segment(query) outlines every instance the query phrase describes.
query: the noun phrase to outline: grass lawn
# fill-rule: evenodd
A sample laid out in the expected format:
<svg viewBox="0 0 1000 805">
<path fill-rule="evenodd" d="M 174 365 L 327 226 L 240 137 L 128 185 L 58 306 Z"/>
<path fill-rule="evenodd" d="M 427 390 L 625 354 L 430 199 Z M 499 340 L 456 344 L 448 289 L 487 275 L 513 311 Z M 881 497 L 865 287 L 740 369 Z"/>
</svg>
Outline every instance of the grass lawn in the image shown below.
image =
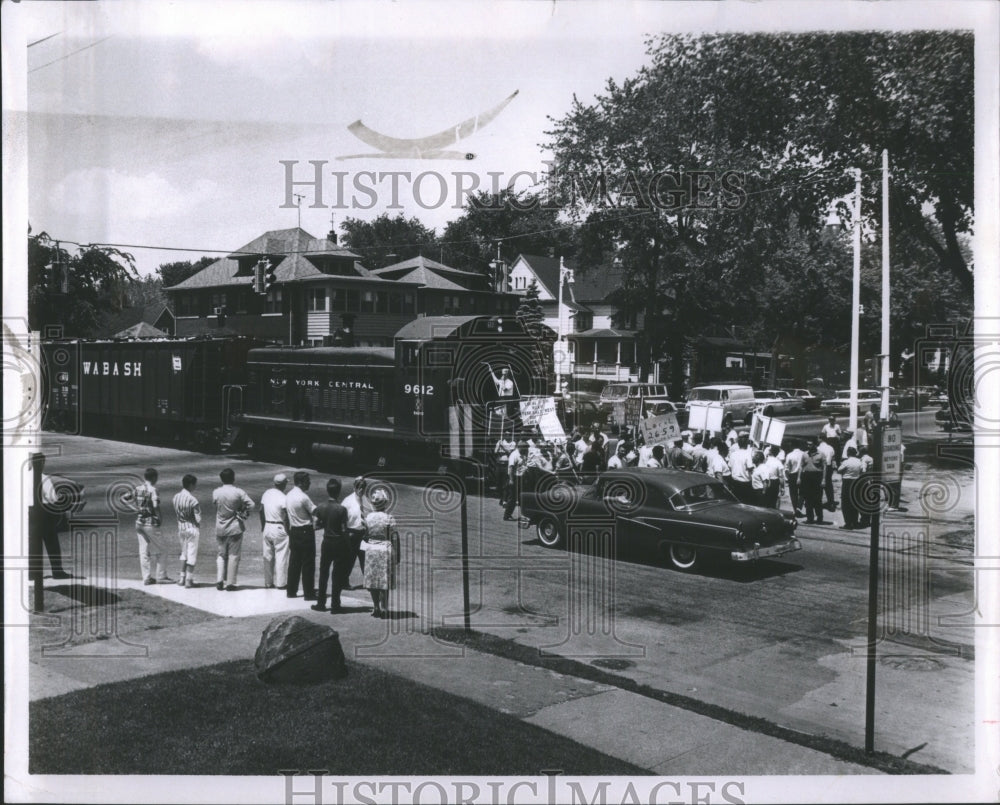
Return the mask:
<svg viewBox="0 0 1000 805">
<path fill-rule="evenodd" d="M 558 768 L 567 774 L 634 775 L 649 772 L 473 702 L 351 662 L 347 678 L 309 686 L 269 686 L 257 680 L 251 661 L 239 661 L 104 685 L 30 703 L 29 770 L 36 774 L 121 774 L 270 775 L 285 770 L 324 769 L 339 775 L 529 775 Z"/>
</svg>

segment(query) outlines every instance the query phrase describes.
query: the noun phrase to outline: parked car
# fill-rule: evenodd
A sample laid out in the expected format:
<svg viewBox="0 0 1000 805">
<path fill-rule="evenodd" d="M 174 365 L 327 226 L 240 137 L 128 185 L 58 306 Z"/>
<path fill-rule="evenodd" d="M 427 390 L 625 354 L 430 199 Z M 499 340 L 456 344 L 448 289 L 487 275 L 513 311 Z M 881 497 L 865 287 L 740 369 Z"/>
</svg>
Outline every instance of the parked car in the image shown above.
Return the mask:
<svg viewBox="0 0 1000 805">
<path fill-rule="evenodd" d="M 631 382 L 614 382 L 608 384 L 601 392 L 598 404 L 602 414 L 602 420 L 611 423 L 615 421 L 615 406 L 619 404 L 619 416 L 621 412 L 620 405 L 629 399 L 642 399 L 644 407 L 650 403 L 669 402 L 666 384 Z"/>
<path fill-rule="evenodd" d="M 821 399 L 807 389 L 801 388 L 786 388 L 781 390 L 787 392 L 790 396 L 798 398 L 801 403 L 803 411 L 810 412 L 818 410 L 820 406 Z"/>
<path fill-rule="evenodd" d="M 570 433 L 574 427 L 582 429 L 589 428 L 595 421 L 604 424 L 607 417 L 599 408 L 597 403 L 598 395 L 586 392 L 571 392 L 556 400 L 556 411 L 566 433 Z"/>
<path fill-rule="evenodd" d="M 686 427 L 688 420 L 688 413 L 685 407 L 681 404 L 670 401 L 661 401 L 652 400 L 644 402 L 643 413 L 645 417 L 652 417 L 672 413 L 676 415 L 679 426 Z"/>
<path fill-rule="evenodd" d="M 922 387 L 915 387 L 897 391 L 892 389 L 890 392 L 890 405 L 894 400 L 897 410 L 902 411 L 919 411 L 929 402 L 931 395 L 930 390 Z"/>
<path fill-rule="evenodd" d="M 702 473 L 663 469 L 625 469 L 605 472 L 590 485 L 572 485 L 540 472 L 530 475 L 521 496 L 521 513 L 535 529 L 539 540 L 546 548 L 564 547 L 573 522 L 592 523 L 597 519 L 613 518 L 616 538 L 620 546 L 661 558 L 680 571 L 692 570 L 709 556 L 740 563 L 778 556 L 802 548 L 794 533 L 797 524 L 793 516 L 775 510 L 739 503 L 723 483 Z"/>
<path fill-rule="evenodd" d="M 835 398 L 824 399 L 821 404 L 821 408 L 827 413 L 842 414 L 848 414 L 850 407 L 850 389 L 837 390 Z M 881 392 L 877 390 L 858 389 L 858 416 L 864 415 L 872 403 L 881 404 Z M 890 393 L 890 410 L 894 410 L 898 407 Z"/>
<path fill-rule="evenodd" d="M 758 390 L 754 392 L 756 406 L 760 409 L 764 416 L 771 417 L 779 417 L 785 414 L 790 414 L 803 408 L 797 397 L 792 397 L 788 392 L 770 389 L 768 390 Z"/>
<path fill-rule="evenodd" d="M 946 405 L 935 412 L 935 421 L 937 426 L 948 432 L 958 431 L 959 432 L 972 432 L 972 424 L 963 408 Z"/>
<path fill-rule="evenodd" d="M 691 405 L 717 406 L 721 404 L 723 408 L 723 427 L 727 429 L 736 423 L 743 423 L 750 424 L 756 405 L 753 389 L 748 385 L 738 385 L 720 384 L 698 386 L 693 388 L 688 392 L 687 401 L 687 407 L 690 411 Z"/>
<path fill-rule="evenodd" d="M 928 402 L 929 405 L 946 406 L 949 404 L 949 398 L 947 393 L 941 389 L 935 387 L 931 392 Z"/>
</svg>

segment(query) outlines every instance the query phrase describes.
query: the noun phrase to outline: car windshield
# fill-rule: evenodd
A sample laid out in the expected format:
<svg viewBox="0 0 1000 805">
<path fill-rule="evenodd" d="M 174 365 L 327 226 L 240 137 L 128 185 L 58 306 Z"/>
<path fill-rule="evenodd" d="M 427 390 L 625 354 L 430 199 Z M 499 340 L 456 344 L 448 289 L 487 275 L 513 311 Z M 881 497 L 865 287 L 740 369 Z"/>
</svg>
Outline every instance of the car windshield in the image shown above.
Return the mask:
<svg viewBox="0 0 1000 805">
<path fill-rule="evenodd" d="M 605 389 L 604 396 L 608 399 L 619 399 L 625 397 L 627 393 L 627 387 L 623 386 L 609 386 Z"/>
<path fill-rule="evenodd" d="M 720 389 L 693 389 L 690 393 L 688 399 L 690 401 L 707 401 L 712 402 L 720 400 Z"/>
<path fill-rule="evenodd" d="M 735 498 L 726 486 L 720 483 L 705 483 L 695 485 L 679 491 L 669 496 L 668 501 L 674 509 L 689 509 L 693 507 L 702 506 L 720 501 L 735 502 Z"/>
</svg>

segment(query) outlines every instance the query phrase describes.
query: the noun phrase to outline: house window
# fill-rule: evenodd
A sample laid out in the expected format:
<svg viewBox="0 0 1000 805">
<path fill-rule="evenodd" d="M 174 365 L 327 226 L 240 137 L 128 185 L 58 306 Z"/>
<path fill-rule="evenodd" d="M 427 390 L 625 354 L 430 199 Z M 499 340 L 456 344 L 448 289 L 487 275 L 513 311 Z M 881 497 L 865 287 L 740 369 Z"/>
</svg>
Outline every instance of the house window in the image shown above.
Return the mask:
<svg viewBox="0 0 1000 805">
<path fill-rule="evenodd" d="M 460 297 L 452 295 L 445 295 L 443 298 L 443 313 L 446 315 L 458 315 L 461 311 L 461 301 Z"/>
<path fill-rule="evenodd" d="M 358 291 L 354 290 L 343 291 L 345 300 L 343 310 L 349 312 L 356 312 L 359 310 L 360 302 L 360 295 Z"/>
<path fill-rule="evenodd" d="M 327 300 L 326 289 L 321 288 L 319 289 L 309 289 L 307 292 L 307 310 L 314 312 L 327 312 Z"/>
<path fill-rule="evenodd" d="M 362 292 L 361 297 L 361 304 L 360 308 L 361 312 L 369 312 L 367 313 L 375 312 L 375 292 L 373 291 L 367 290 Z"/>
<path fill-rule="evenodd" d="M 211 304 L 212 311 L 213 315 L 217 309 L 226 307 L 227 303 L 227 295 L 224 291 L 219 293 L 213 293 L 211 296 Z"/>
<path fill-rule="evenodd" d="M 282 312 L 282 288 L 272 288 L 267 291 L 265 299 L 265 313 L 273 314 Z"/>
<path fill-rule="evenodd" d="M 235 299 L 235 312 L 241 314 L 246 314 L 248 310 L 248 291 L 245 289 L 240 289 L 236 292 Z"/>
<path fill-rule="evenodd" d="M 384 291 L 378 291 L 376 295 L 375 312 L 380 313 L 385 313 L 389 312 L 388 293 Z"/>
</svg>

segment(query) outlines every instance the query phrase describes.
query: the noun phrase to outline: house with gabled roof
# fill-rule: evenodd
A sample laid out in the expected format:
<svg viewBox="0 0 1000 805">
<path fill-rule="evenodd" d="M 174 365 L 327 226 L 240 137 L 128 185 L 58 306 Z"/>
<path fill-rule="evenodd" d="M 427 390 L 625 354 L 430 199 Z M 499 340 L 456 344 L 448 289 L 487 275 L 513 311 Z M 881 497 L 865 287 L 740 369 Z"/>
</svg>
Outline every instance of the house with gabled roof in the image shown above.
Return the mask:
<svg viewBox="0 0 1000 805">
<path fill-rule="evenodd" d="M 104 320 L 98 332 L 98 337 L 107 338 L 143 338 L 166 337 L 174 333 L 174 316 L 169 307 L 162 301 L 150 304 L 126 308 L 117 313 L 108 315 Z"/>
<path fill-rule="evenodd" d="M 642 325 L 642 314 L 625 309 L 614 301 L 614 292 L 622 286 L 622 272 L 602 267 L 580 268 L 574 260 L 564 260 L 563 265 L 570 273 L 564 276 L 562 320 L 574 377 L 609 380 L 627 380 L 637 374 L 636 336 Z M 533 280 L 539 291 L 539 300 L 545 313 L 545 324 L 558 333 L 560 322 L 559 301 L 560 263 L 559 257 L 520 254 L 511 266 L 509 277 L 511 291 L 523 296 Z"/>
<path fill-rule="evenodd" d="M 398 329 L 422 315 L 513 314 L 519 298 L 492 292 L 484 276 L 447 266 L 421 256 L 371 272 L 361 264 L 359 255 L 339 245 L 336 233 L 331 231 L 326 238 L 316 238 L 300 228 L 266 232 L 178 284 L 164 290 L 173 302 L 177 336 L 216 334 L 246 334 L 294 345 L 351 344 L 361 346 L 390 346 Z M 264 260 L 272 267 L 275 280 L 263 296 L 254 291 L 255 269 Z"/>
<path fill-rule="evenodd" d="M 516 311 L 519 301 L 518 295 L 497 293 L 490 285 L 489 279 L 484 274 L 451 267 L 421 255 L 372 271 L 375 276 L 418 284 L 418 309 L 425 315 L 455 315 L 498 314 L 511 315 Z"/>
</svg>

